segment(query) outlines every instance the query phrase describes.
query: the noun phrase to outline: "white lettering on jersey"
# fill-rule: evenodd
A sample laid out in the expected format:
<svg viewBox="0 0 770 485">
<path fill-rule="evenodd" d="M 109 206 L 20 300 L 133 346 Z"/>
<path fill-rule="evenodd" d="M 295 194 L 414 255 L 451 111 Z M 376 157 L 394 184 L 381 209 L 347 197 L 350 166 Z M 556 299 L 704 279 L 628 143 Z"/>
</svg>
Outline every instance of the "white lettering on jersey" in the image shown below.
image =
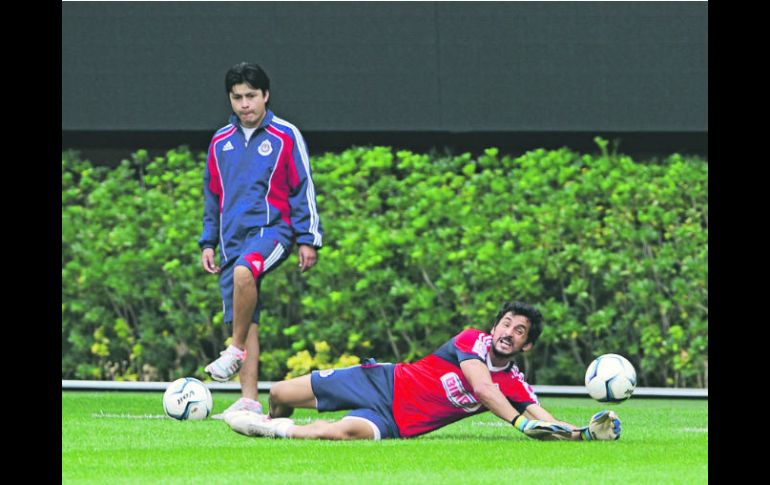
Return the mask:
<svg viewBox="0 0 770 485">
<path fill-rule="evenodd" d="M 523 386 L 526 391 L 529 395 L 529 399 L 530 399 L 539 405 L 539 400 L 536 394 L 533 389 L 525 380 L 525 374 L 520 371 L 516 365 L 512 365 L 510 371 L 511 375 L 514 380 L 518 380 Z"/>
<path fill-rule="evenodd" d="M 470 392 L 466 391 L 463 386 L 460 378 L 455 372 L 450 372 L 440 377 L 448 399 L 454 406 L 463 409 L 465 412 L 469 413 L 477 411 L 482 406 Z"/>
<path fill-rule="evenodd" d="M 491 335 L 479 334 L 476 341 L 473 346 L 472 351 L 486 361 L 487 356 L 491 343 Z"/>
<path fill-rule="evenodd" d="M 514 379 L 524 380 L 525 376 L 524 375 L 518 368 L 516 365 L 512 365 L 510 371 Z"/>
</svg>

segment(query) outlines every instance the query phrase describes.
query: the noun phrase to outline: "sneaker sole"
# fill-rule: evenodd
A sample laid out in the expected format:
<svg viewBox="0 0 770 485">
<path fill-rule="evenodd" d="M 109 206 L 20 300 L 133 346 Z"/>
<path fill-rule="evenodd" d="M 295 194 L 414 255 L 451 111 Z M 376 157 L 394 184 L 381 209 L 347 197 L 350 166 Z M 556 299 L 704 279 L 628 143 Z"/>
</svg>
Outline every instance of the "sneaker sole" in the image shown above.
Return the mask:
<svg viewBox="0 0 770 485">
<path fill-rule="evenodd" d="M 218 420 L 224 420 L 227 413 L 223 411 L 223 413 L 216 414 L 211 416 L 211 419 Z M 232 412 L 236 412 L 245 411 L 253 413 L 261 416 L 265 415 L 263 413 L 251 410 L 239 409 L 235 411 L 230 411 Z"/>
<path fill-rule="evenodd" d="M 209 374 L 212 379 L 218 382 L 222 382 L 223 383 L 228 382 L 234 377 L 235 373 L 234 373 L 227 377 L 219 377 L 221 376 L 215 374 L 210 367 L 211 366 L 207 366 L 204 370 L 207 374 Z"/>
</svg>

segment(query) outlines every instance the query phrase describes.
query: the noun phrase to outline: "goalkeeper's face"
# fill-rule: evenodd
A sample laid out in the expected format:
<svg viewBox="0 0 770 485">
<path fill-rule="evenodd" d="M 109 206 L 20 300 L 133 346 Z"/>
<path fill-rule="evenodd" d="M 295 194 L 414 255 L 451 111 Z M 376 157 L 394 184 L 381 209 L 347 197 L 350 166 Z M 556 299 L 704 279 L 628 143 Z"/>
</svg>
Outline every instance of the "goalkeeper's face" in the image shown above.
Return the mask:
<svg viewBox="0 0 770 485">
<path fill-rule="evenodd" d="M 518 315 L 514 316 L 512 312 L 507 312 L 500 320 L 492 330 L 492 338 L 493 340 L 492 349 L 494 356 L 498 359 L 509 359 L 519 352 L 531 350 L 532 344 L 527 342 L 530 327 L 530 323 L 526 316 Z"/>
</svg>

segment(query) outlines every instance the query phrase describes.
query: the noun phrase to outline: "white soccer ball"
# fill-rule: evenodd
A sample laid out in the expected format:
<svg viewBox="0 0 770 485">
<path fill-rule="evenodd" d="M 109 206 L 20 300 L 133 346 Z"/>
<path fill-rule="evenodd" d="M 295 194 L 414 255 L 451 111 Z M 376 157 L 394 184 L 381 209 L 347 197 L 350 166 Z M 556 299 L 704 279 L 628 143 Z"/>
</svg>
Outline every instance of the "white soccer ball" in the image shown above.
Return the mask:
<svg viewBox="0 0 770 485">
<path fill-rule="evenodd" d="M 185 377 L 172 382 L 166 390 L 163 397 L 163 403 L 165 414 L 170 417 L 179 420 L 201 420 L 207 418 L 213 409 L 213 400 L 209 390 L 200 380 L 190 377 Z"/>
<path fill-rule="evenodd" d="M 616 354 L 605 354 L 598 357 L 588 366 L 585 376 L 585 385 L 591 398 L 601 402 L 619 403 L 631 397 L 636 387 L 636 372 L 632 364 L 623 356 Z"/>
</svg>

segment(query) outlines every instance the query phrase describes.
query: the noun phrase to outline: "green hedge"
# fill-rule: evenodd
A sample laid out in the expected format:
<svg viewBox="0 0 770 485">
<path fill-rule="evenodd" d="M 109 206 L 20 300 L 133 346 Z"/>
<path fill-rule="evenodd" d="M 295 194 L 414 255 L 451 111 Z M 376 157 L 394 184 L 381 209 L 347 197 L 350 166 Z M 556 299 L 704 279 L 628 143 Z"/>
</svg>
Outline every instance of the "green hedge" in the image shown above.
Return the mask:
<svg viewBox="0 0 770 485">
<path fill-rule="evenodd" d="M 628 356 L 639 372 L 641 386 L 708 386 L 708 162 L 674 155 L 665 160 L 640 163 L 622 154 L 608 153 L 606 140 L 597 139 L 599 154 L 580 154 L 567 150 L 535 150 L 516 158 L 501 155 L 493 147 L 477 158 L 396 151 L 386 147 L 356 148 L 311 159 L 325 233 L 317 267 L 302 276 L 297 269 L 296 253 L 263 283 L 262 379 L 274 380 L 316 368 L 349 364 L 371 355 L 382 361 L 413 360 L 432 350 L 465 326 L 488 328 L 502 301 L 514 298 L 537 304 L 546 316 L 546 328 L 533 353 L 520 361 L 531 383 L 580 385 L 586 365 L 599 353 L 614 352 Z M 200 269 L 197 241 L 201 225 L 203 154 L 181 148 L 150 161 L 142 150 L 113 170 L 95 166 L 69 151 L 62 155 L 62 378 L 169 379 L 183 375 L 202 375 L 202 367 L 221 350 L 230 333 L 222 321 L 217 279 Z"/>
</svg>

